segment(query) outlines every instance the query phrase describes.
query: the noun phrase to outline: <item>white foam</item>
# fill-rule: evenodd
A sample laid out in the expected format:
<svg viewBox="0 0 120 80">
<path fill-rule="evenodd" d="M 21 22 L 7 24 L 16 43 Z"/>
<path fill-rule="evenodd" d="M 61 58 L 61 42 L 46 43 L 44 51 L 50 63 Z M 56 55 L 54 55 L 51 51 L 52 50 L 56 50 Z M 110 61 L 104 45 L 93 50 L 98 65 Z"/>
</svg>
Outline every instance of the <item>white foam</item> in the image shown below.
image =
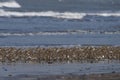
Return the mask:
<svg viewBox="0 0 120 80">
<path fill-rule="evenodd" d="M 33 36 L 46 35 L 67 35 L 71 34 L 69 35 L 74 34 L 72 35 L 76 34 L 74 35 L 78 34 L 76 35 L 83 34 L 109 34 L 107 35 L 116 34 L 120 34 L 120 31 L 112 32 L 113 31 L 109 32 L 106 32 L 94 31 L 80 30 L 73 30 L 75 31 L 70 31 L 56 32 L 35 32 L 21 33 L 0 33 L 0 36 Z"/>
<path fill-rule="evenodd" d="M 11 0 L 7 2 L 0 2 L 0 7 L 4 7 L 15 8 L 20 8 L 21 7 L 16 1 L 12 0 Z"/>
<path fill-rule="evenodd" d="M 78 13 L 66 12 L 62 12 L 64 13 L 50 11 L 42 12 L 14 12 L 8 11 L 0 10 L 0 16 L 9 17 L 36 17 L 34 16 L 43 17 L 49 17 L 60 18 L 73 19 L 81 19 L 86 15 L 83 13 Z"/>
<path fill-rule="evenodd" d="M 88 13 L 88 15 L 92 15 L 95 16 L 93 15 L 100 16 L 106 17 L 113 16 L 120 17 L 120 12 L 102 12 L 100 13 Z"/>
<path fill-rule="evenodd" d="M 69 33 L 65 32 L 61 32 L 63 33 L 59 32 L 38 32 L 36 33 L 0 33 L 0 36 L 29 36 L 42 35 L 65 35 Z"/>
<path fill-rule="evenodd" d="M 120 17 L 120 12 L 107 12 L 93 13 L 87 13 L 73 12 L 59 12 L 51 11 L 37 12 L 23 12 L 9 11 L 5 11 L 1 9 L 0 12 L 0 16 L 5 17 L 51 17 L 55 18 L 70 19 L 82 19 L 86 16 L 88 15 L 91 16 L 100 16 L 107 17 L 111 16 Z"/>
</svg>

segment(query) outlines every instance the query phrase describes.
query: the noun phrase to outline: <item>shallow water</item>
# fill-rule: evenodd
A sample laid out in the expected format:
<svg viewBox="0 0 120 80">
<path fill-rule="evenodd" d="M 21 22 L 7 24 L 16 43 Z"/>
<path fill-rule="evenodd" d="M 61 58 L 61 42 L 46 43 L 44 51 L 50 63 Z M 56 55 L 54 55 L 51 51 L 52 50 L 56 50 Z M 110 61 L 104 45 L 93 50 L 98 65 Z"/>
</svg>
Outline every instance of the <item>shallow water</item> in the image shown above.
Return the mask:
<svg viewBox="0 0 120 80">
<path fill-rule="evenodd" d="M 91 74 L 106 73 L 110 73 L 114 72 L 115 73 L 119 73 L 120 71 L 120 66 L 119 68 L 120 64 L 119 61 L 98 61 L 100 62 L 92 63 L 85 62 L 83 63 L 63 63 L 47 64 L 42 64 L 30 63 L 32 64 L 23 63 L 7 64 L 0 64 L 1 68 L 0 66 L 0 77 L 6 77 L 10 75 L 14 76 L 31 75 L 38 75 L 42 76 L 49 75 L 64 75 L 71 74 L 76 75 Z"/>
</svg>

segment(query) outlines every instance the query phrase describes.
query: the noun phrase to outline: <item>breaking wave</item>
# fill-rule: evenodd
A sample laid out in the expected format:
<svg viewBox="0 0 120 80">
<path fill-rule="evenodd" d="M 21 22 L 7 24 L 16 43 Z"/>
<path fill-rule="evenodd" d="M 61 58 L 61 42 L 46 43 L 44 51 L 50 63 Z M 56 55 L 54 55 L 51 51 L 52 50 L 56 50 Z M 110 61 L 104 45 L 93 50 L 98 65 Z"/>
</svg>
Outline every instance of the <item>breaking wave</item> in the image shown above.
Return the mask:
<svg viewBox="0 0 120 80">
<path fill-rule="evenodd" d="M 99 16 L 108 17 L 112 16 L 116 17 L 120 17 L 120 12 L 107 12 L 93 13 L 87 13 L 73 12 L 57 12 L 51 11 L 37 12 L 22 12 L 10 11 L 0 10 L 0 16 L 3 17 L 50 17 L 55 18 L 70 19 L 82 19 L 86 16 Z"/>
<path fill-rule="evenodd" d="M 3 33 L 5 32 L 1 33 L 0 32 L 0 36 L 33 36 L 37 35 L 35 36 L 39 35 L 37 36 L 42 35 L 63 35 L 76 34 L 120 34 L 120 31 L 113 32 L 109 32 L 97 31 L 91 31 L 79 30 L 75 30 L 73 31 L 58 31 L 54 32 L 56 31 L 50 32 L 52 31 L 48 32 L 50 31 L 46 32 L 48 31 L 44 32 L 35 32 L 21 33 L 5 33 L 7 32 Z"/>
<path fill-rule="evenodd" d="M 0 7 L 4 7 L 15 8 L 20 8 L 21 7 L 16 1 L 12 0 L 11 0 L 7 2 L 0 2 Z"/>
<path fill-rule="evenodd" d="M 0 16 L 7 17 L 36 17 L 34 16 L 41 17 L 47 17 L 60 18 L 73 19 L 81 19 L 86 15 L 83 13 L 79 13 L 65 12 L 63 13 L 50 11 L 42 12 L 14 12 L 8 11 L 0 10 Z"/>
</svg>

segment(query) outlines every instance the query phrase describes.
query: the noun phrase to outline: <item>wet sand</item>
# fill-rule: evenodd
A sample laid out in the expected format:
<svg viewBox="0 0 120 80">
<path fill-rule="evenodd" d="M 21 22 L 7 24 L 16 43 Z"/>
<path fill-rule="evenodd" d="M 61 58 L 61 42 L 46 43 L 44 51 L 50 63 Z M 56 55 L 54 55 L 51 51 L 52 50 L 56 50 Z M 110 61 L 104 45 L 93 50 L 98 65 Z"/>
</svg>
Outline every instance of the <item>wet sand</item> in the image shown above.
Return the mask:
<svg viewBox="0 0 120 80">
<path fill-rule="evenodd" d="M 21 75 L 13 77 L 10 75 L 9 76 L 9 77 L 0 78 L 0 80 L 17 80 L 15 79 L 20 80 L 120 80 L 120 73 L 110 73 L 106 74 L 102 73 L 104 74 L 97 74 L 83 75 L 74 75 L 70 74 L 66 75 L 49 75 L 45 76 L 33 75 Z"/>
</svg>

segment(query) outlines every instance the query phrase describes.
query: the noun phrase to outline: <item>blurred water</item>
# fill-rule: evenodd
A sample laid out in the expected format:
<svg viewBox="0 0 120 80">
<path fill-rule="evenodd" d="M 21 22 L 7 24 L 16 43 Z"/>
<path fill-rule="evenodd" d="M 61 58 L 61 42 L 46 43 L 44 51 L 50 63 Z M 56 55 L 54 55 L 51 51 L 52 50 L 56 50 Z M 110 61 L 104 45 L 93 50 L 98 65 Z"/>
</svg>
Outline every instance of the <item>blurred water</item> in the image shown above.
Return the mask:
<svg viewBox="0 0 120 80">
<path fill-rule="evenodd" d="M 68 45 L 66 46 L 73 45 L 115 45 L 119 46 L 120 44 L 120 5 L 120 1 L 118 0 L 67 0 L 15 0 L 0 0 L 0 46 L 63 46 Z"/>
</svg>

